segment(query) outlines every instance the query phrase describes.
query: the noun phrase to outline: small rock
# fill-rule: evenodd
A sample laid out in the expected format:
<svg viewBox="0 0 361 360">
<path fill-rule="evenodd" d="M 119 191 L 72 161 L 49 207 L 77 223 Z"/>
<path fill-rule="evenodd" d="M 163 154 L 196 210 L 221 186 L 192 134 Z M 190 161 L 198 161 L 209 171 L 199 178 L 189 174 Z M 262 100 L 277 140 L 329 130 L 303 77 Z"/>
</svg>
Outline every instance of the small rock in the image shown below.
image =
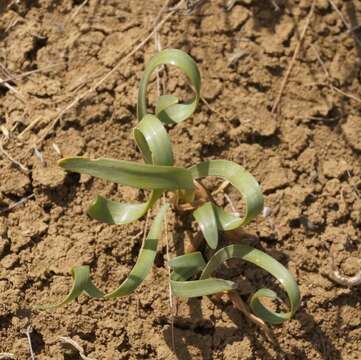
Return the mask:
<svg viewBox="0 0 361 360">
<path fill-rule="evenodd" d="M 353 115 L 350 115 L 347 120 L 342 126 L 342 130 L 347 142 L 348 142 L 351 147 L 358 151 L 361 151 L 361 117 Z"/>
<path fill-rule="evenodd" d="M 323 164 L 323 172 L 326 177 L 331 178 L 339 178 L 343 176 L 349 169 L 349 167 L 347 163 L 343 160 L 339 161 L 335 159 L 331 159 L 326 161 Z"/>
<path fill-rule="evenodd" d="M 262 136 L 272 136 L 277 130 L 277 123 L 274 117 L 270 112 L 266 111 L 259 110 L 256 117 L 252 120 L 252 125 L 253 131 Z"/>
<path fill-rule="evenodd" d="M 90 175 L 85 174 L 81 174 L 80 176 L 79 183 L 84 184 L 88 183 L 92 178 Z"/>
<path fill-rule="evenodd" d="M 357 257 L 353 256 L 349 256 L 345 262 L 343 263 L 342 268 L 343 272 L 348 276 L 352 276 L 354 275 L 361 270 L 361 259 Z"/>
<path fill-rule="evenodd" d="M 358 313 L 358 309 L 356 309 L 351 305 L 346 304 L 341 307 L 341 324 L 347 324 L 347 327 L 356 328 L 354 327 L 359 327 L 361 324 L 361 318 Z"/>
<path fill-rule="evenodd" d="M 303 187 L 298 184 L 297 184 L 292 187 L 289 187 L 285 189 L 284 194 L 287 199 L 294 205 L 299 206 L 304 202 L 308 194 L 312 193 L 312 188 L 311 188 L 307 186 Z"/>
<path fill-rule="evenodd" d="M 301 126 L 293 126 L 289 127 L 289 126 L 284 129 L 284 134 L 285 142 L 288 143 L 289 148 L 292 156 L 300 154 L 306 147 L 310 136 L 310 131 L 307 127 Z"/>
<path fill-rule="evenodd" d="M 282 45 L 278 42 L 274 41 L 267 36 L 264 36 L 261 40 L 261 46 L 265 53 L 270 55 L 279 56 L 283 54 L 284 53 L 284 49 Z"/>
<path fill-rule="evenodd" d="M 216 14 L 218 15 L 213 15 L 207 16 L 203 18 L 201 26 L 202 26 L 202 31 L 209 33 L 212 32 L 221 32 L 225 31 L 225 19 L 224 14 Z"/>
<path fill-rule="evenodd" d="M 23 91 L 27 92 L 27 93 L 41 97 L 48 97 L 53 96 L 61 92 L 61 82 L 53 78 L 50 78 L 44 75 L 38 73 L 32 76 L 32 81 L 26 82 L 23 86 Z"/>
<path fill-rule="evenodd" d="M 351 217 L 352 221 L 356 224 L 361 224 L 361 200 L 359 199 L 355 201 L 353 205 L 353 210 L 351 213 Z"/>
<path fill-rule="evenodd" d="M 305 171 L 311 173 L 315 171 L 317 160 L 317 154 L 316 150 L 310 147 L 306 147 L 306 148 L 300 155 L 298 159 L 298 163 L 299 171 Z M 317 178 L 317 173 L 316 176 Z"/>
<path fill-rule="evenodd" d="M 305 217 L 309 223 L 305 225 L 311 225 L 310 227 L 316 226 L 315 227 L 315 229 L 319 226 L 324 224 L 325 220 L 324 218 L 325 216 L 325 210 L 319 202 L 315 202 L 310 205 L 307 209 L 307 216 L 305 216 Z"/>
</svg>

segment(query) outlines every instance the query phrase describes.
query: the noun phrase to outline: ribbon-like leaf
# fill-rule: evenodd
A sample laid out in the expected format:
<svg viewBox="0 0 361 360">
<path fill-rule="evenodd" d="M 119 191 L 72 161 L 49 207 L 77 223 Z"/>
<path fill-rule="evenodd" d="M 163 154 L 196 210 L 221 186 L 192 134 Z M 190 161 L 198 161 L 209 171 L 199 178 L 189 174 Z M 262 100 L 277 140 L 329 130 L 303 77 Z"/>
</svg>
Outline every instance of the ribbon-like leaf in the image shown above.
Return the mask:
<svg viewBox="0 0 361 360">
<path fill-rule="evenodd" d="M 96 199 L 90 206 L 87 212 L 90 217 L 99 221 L 110 224 L 127 224 L 135 221 L 143 216 L 154 204 L 160 197 L 162 192 L 158 190 L 157 191 L 153 191 L 147 202 L 143 203 L 122 203 L 115 201 L 110 200 L 98 195 Z"/>
<path fill-rule="evenodd" d="M 263 196 L 259 185 L 253 176 L 242 167 L 230 161 L 222 160 L 209 160 L 191 167 L 190 170 L 194 178 L 198 178 L 208 176 L 218 176 L 227 180 L 239 190 L 245 199 L 246 205 L 246 210 L 245 215 L 242 219 L 232 214 L 228 213 L 214 203 L 208 202 L 193 212 L 193 216 L 198 223 L 208 245 L 213 249 L 217 248 L 218 240 L 218 231 L 232 230 L 250 222 L 254 218 L 263 210 Z"/>
<path fill-rule="evenodd" d="M 200 75 L 197 65 L 189 55 L 177 49 L 165 49 L 151 58 L 148 63 L 140 83 L 138 95 L 137 111 L 138 121 L 142 120 L 147 113 L 147 103 L 146 98 L 147 86 L 150 80 L 152 74 L 156 68 L 162 65 L 173 65 L 181 69 L 186 75 L 195 89 L 195 96 L 188 102 L 184 104 L 180 104 L 178 98 L 172 95 L 167 95 L 161 96 L 156 106 L 157 116 L 162 122 L 169 123 L 178 123 L 190 117 L 194 112 L 198 104 L 200 96 L 200 88 L 201 84 Z"/>
<path fill-rule="evenodd" d="M 154 190 L 158 189 L 165 190 L 193 189 L 193 180 L 191 174 L 187 169 L 171 166 L 167 166 L 143 164 L 127 161 L 102 158 L 92 160 L 82 157 L 75 157 L 71 158 L 66 158 L 59 161 L 60 166 L 69 171 L 91 175 L 100 178 L 123 185 L 131 186 L 136 188 Z"/>
<path fill-rule="evenodd" d="M 192 166 L 190 170 L 194 178 L 199 178 L 209 176 L 216 176 L 221 177 L 228 181 L 240 191 L 246 203 L 246 208 L 244 217 L 241 219 L 225 212 L 225 211 L 216 206 L 213 207 L 218 221 L 219 230 L 227 231 L 228 230 L 232 230 L 242 225 L 247 224 L 262 212 L 264 203 L 262 193 L 259 184 L 253 176 L 241 166 L 231 161 L 223 160 L 209 160 L 196 165 Z"/>
<path fill-rule="evenodd" d="M 136 142 L 142 153 L 145 162 L 149 164 L 160 165 L 165 165 L 172 166 L 174 162 L 171 144 L 168 134 L 159 119 L 153 115 L 147 115 L 144 116 L 140 123 L 135 128 L 133 132 Z"/>
<path fill-rule="evenodd" d="M 165 214 L 170 205 L 164 204 L 160 209 L 142 246 L 136 263 L 128 276 L 117 289 L 108 294 L 105 294 L 94 285 L 90 278 L 90 271 L 88 266 L 77 266 L 72 269 L 72 276 L 74 280 L 73 285 L 71 290 L 64 300 L 57 304 L 43 305 L 36 306 L 39 309 L 54 309 L 69 303 L 77 298 L 84 292 L 90 296 L 100 299 L 113 299 L 121 296 L 130 295 L 144 280 L 152 268 L 156 254 L 157 246 L 159 238 L 160 238 Z"/>
<path fill-rule="evenodd" d="M 218 221 L 214 208 L 214 206 L 211 202 L 207 202 L 194 211 L 193 215 L 195 219 L 198 223 L 202 232 L 207 243 L 211 249 L 216 249 L 218 244 L 218 229 L 219 227 L 217 223 Z"/>
<path fill-rule="evenodd" d="M 219 250 L 214 254 L 206 265 L 201 254 L 197 252 L 181 256 L 173 259 L 170 265 L 173 270 L 171 277 L 171 284 L 174 295 L 188 298 L 208 295 L 225 292 L 236 289 L 236 285 L 234 282 L 210 277 L 214 271 L 228 260 L 234 258 L 244 260 L 252 263 L 268 272 L 276 278 L 285 289 L 289 299 L 291 309 L 288 313 L 280 312 L 274 312 L 263 305 L 260 300 L 263 296 L 274 299 L 278 298 L 275 292 L 269 289 L 259 289 L 251 298 L 250 305 L 255 314 L 265 321 L 274 324 L 279 324 L 292 317 L 295 312 L 299 307 L 300 303 L 300 293 L 296 282 L 290 272 L 279 262 L 267 254 L 259 250 L 246 245 L 237 244 L 227 246 Z M 187 281 L 189 279 L 202 270 L 199 280 Z"/>
<path fill-rule="evenodd" d="M 272 324 L 279 324 L 292 317 L 295 312 L 299 307 L 300 303 L 300 293 L 296 282 L 290 272 L 280 263 L 272 257 L 265 253 L 259 250 L 246 245 L 237 244 L 224 247 L 214 254 L 203 270 L 200 279 L 207 279 L 218 267 L 229 259 L 235 258 L 244 260 L 252 263 L 266 271 L 275 277 L 285 289 L 289 299 L 291 309 L 288 313 L 280 312 L 275 312 L 267 308 L 261 303 L 260 298 L 264 297 L 275 298 L 278 297 L 274 292 L 268 289 L 262 289 L 257 291 L 251 298 L 250 305 L 255 314 L 264 320 Z"/>
</svg>

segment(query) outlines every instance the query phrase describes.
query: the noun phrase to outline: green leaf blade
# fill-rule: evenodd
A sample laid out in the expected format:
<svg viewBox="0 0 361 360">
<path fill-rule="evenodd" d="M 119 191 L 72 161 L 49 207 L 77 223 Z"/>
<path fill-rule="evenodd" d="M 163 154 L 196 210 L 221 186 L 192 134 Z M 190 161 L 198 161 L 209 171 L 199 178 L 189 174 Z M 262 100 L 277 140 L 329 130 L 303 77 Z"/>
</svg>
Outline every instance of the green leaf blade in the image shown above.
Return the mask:
<svg viewBox="0 0 361 360">
<path fill-rule="evenodd" d="M 198 104 L 200 97 L 200 93 L 201 79 L 197 64 L 194 61 L 187 53 L 177 49 L 166 49 L 159 52 L 151 58 L 146 67 L 141 80 L 138 93 L 137 112 L 139 122 L 147 113 L 147 101 L 146 99 L 147 87 L 152 75 L 156 68 L 162 65 L 174 65 L 184 72 L 195 90 L 195 96 L 188 102 L 184 104 L 179 104 L 177 97 L 170 95 L 165 95 L 161 97 L 157 105 L 157 115 L 162 122 L 169 123 L 178 123 L 190 117 L 194 112 Z"/>
<path fill-rule="evenodd" d="M 183 298 L 190 298 L 195 297 L 206 296 L 214 294 L 226 292 L 235 289 L 235 285 L 234 282 L 226 280 L 213 278 L 203 280 L 185 281 L 177 281 L 171 280 L 171 285 L 172 291 L 174 295 Z"/>
<path fill-rule="evenodd" d="M 218 245 L 218 228 L 217 219 L 214 210 L 212 202 L 207 202 L 193 212 L 193 216 L 199 225 L 202 232 L 207 243 L 211 249 L 216 249 Z"/>
<path fill-rule="evenodd" d="M 71 302 L 77 298 L 84 292 L 90 296 L 100 299 L 113 299 L 120 296 L 130 295 L 144 280 L 151 270 L 155 258 L 158 241 L 161 234 L 165 214 L 169 207 L 169 204 L 164 204 L 160 209 L 143 244 L 136 263 L 128 276 L 117 289 L 108 294 L 105 294 L 95 286 L 90 277 L 90 271 L 89 266 L 77 266 L 72 269 L 73 285 L 69 293 L 64 300 L 59 303 L 47 305 L 38 305 L 36 308 L 40 310 L 49 310 L 58 308 Z"/>
<path fill-rule="evenodd" d="M 262 212 L 264 204 L 263 195 L 259 185 L 255 178 L 241 166 L 231 161 L 225 160 L 209 160 L 196 165 L 192 166 L 190 170 L 194 178 L 213 176 L 221 177 L 229 181 L 242 194 L 246 204 L 245 216 L 237 221 L 230 215 L 226 216 L 224 211 L 217 210 L 218 218 L 221 228 L 226 231 L 234 229 L 242 225 L 246 225 Z"/>
<path fill-rule="evenodd" d="M 165 215 L 170 205 L 164 204 L 160 209 L 155 219 L 145 240 L 135 265 L 134 266 L 126 280 L 115 290 L 105 296 L 104 299 L 112 299 L 130 294 L 142 283 L 149 273 L 154 263 L 155 255 L 156 257 L 157 246 L 161 233 Z"/>
<path fill-rule="evenodd" d="M 203 270 L 200 279 L 206 279 L 211 276 L 214 271 L 222 264 L 229 259 L 234 258 L 245 260 L 254 264 L 266 271 L 276 278 L 284 288 L 288 296 L 290 304 L 290 311 L 286 313 L 282 312 L 275 312 L 267 308 L 261 303 L 260 298 L 263 297 L 275 298 L 276 294 L 272 291 L 268 289 L 262 289 L 257 291 L 251 298 L 250 305 L 255 314 L 271 324 L 279 324 L 291 318 L 300 306 L 300 293 L 296 281 L 289 271 L 278 261 L 267 254 L 261 251 L 246 245 L 237 244 L 235 245 L 230 245 L 221 249 L 214 254 Z"/>
<path fill-rule="evenodd" d="M 107 199 L 99 195 L 97 197 L 93 203 L 89 207 L 87 212 L 90 217 L 104 223 L 111 224 L 116 224 L 121 225 L 128 224 L 137 220 L 141 218 L 154 204 L 161 196 L 161 191 L 153 191 L 149 198 L 147 202 L 143 203 L 123 203 Z"/>
<path fill-rule="evenodd" d="M 137 163 L 128 161 L 103 158 L 93 160 L 83 157 L 71 157 L 59 160 L 59 165 L 66 170 L 79 173 L 86 174 L 117 183 L 122 185 L 131 186 L 136 188 L 154 190 L 172 190 L 185 189 L 189 190 L 193 189 L 193 180 L 191 174 L 187 169 L 171 166 L 167 166 L 144 164 Z"/>
<path fill-rule="evenodd" d="M 150 164 L 159 165 L 172 166 L 174 163 L 172 148 L 168 133 L 166 131 L 163 125 L 157 117 L 147 114 L 149 115 L 144 116 L 138 125 L 134 128 L 133 132 L 135 140 L 143 155 L 145 162 Z"/>
</svg>

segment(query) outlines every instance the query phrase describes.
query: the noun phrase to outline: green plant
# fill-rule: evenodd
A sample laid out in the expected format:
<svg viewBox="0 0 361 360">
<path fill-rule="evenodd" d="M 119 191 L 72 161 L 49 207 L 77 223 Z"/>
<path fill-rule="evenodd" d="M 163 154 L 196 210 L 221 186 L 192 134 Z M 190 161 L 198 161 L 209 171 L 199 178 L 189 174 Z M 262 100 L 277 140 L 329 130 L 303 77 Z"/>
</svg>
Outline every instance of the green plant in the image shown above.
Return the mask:
<svg viewBox="0 0 361 360">
<path fill-rule="evenodd" d="M 95 160 L 80 157 L 66 158 L 59 161 L 59 165 L 66 170 L 91 175 L 117 183 L 151 191 L 149 198 L 145 203 L 120 203 L 98 196 L 87 212 L 93 218 L 109 224 L 126 224 L 143 217 L 165 193 L 169 191 L 176 193 L 175 207 L 187 204 L 194 209 L 193 215 L 209 247 L 214 250 L 218 247 L 219 233 L 237 229 L 253 220 L 263 210 L 263 197 L 258 183 L 250 173 L 234 162 L 222 160 L 210 160 L 185 168 L 175 166 L 170 139 L 163 124 L 175 124 L 185 120 L 193 114 L 199 102 L 201 81 L 198 67 L 190 56 L 180 50 L 166 49 L 153 56 L 149 62 L 140 83 L 137 107 L 138 124 L 133 131 L 134 138 L 144 158 L 144 164 L 140 163 L 102 158 Z M 243 244 L 235 244 L 221 248 L 206 262 L 201 252 L 197 251 L 173 258 L 169 264 L 172 270 L 170 281 L 173 295 L 186 298 L 202 296 L 237 290 L 235 282 L 211 276 L 215 270 L 229 259 L 233 258 L 245 260 L 254 264 L 272 274 L 284 287 L 288 295 L 290 306 L 290 312 L 274 312 L 262 304 L 261 298 L 277 298 L 276 292 L 268 289 L 260 289 L 250 298 L 250 307 L 257 316 L 271 324 L 278 324 L 291 317 L 299 307 L 300 295 L 295 280 L 285 267 L 264 252 Z M 101 299 L 110 299 L 131 294 L 139 286 L 150 271 L 153 264 L 165 214 L 169 208 L 169 204 L 165 202 L 160 208 L 140 251 L 137 262 L 127 278 L 120 286 L 109 294 L 105 294 L 92 283 L 88 266 L 79 266 L 72 269 L 73 286 L 68 296 L 59 304 L 42 306 L 42 308 L 53 308 L 69 303 L 84 292 L 93 297 Z M 146 97 L 148 83 L 154 70 L 160 65 L 174 65 L 184 72 L 193 87 L 195 95 L 191 100 L 185 103 L 180 103 L 178 97 L 171 95 L 160 96 L 155 107 L 155 115 L 148 113 Z M 215 204 L 209 196 L 203 194 L 197 179 L 207 176 L 215 176 L 224 178 L 240 191 L 246 203 L 245 217 L 241 218 L 227 212 Z M 199 279 L 195 277 L 200 273 Z"/>
</svg>

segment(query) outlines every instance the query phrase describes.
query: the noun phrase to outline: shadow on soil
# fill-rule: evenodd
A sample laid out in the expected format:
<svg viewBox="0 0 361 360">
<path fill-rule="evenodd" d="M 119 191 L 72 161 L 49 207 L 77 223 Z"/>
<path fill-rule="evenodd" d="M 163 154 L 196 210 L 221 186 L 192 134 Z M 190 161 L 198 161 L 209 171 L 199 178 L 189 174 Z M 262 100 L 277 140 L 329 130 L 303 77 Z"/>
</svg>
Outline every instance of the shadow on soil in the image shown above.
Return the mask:
<svg viewBox="0 0 361 360">
<path fill-rule="evenodd" d="M 268 341 L 254 324 L 248 322 L 231 304 L 223 302 L 214 303 L 216 307 L 220 309 L 232 320 L 236 327 L 222 327 L 216 326 L 211 322 L 200 322 L 199 320 L 194 323 L 194 319 L 199 319 L 202 317 L 201 310 L 201 299 L 190 299 L 188 303 L 191 313 L 191 317 L 187 319 L 176 318 L 174 322 L 174 335 L 170 325 L 163 332 L 166 341 L 170 349 L 173 349 L 172 336 L 174 336 L 174 352 L 177 359 L 182 360 L 190 360 L 194 358 L 194 351 L 205 360 L 213 359 L 213 349 L 223 352 L 228 345 L 241 341 L 247 337 L 251 345 L 253 355 L 243 360 L 252 360 L 255 356 L 267 360 L 273 360 L 296 359 L 303 360 L 308 358 L 306 352 L 302 349 L 294 347 L 289 351 L 285 351 L 277 341 L 273 344 Z M 312 346 L 319 354 L 322 360 L 342 360 L 340 352 L 336 349 L 331 340 L 322 330 L 318 325 L 314 319 L 305 309 L 301 309 L 296 316 L 296 320 L 307 333 L 303 336 L 304 341 Z M 189 348 L 197 348 L 194 350 L 189 351 Z M 276 359 L 274 353 L 278 354 Z"/>
</svg>

